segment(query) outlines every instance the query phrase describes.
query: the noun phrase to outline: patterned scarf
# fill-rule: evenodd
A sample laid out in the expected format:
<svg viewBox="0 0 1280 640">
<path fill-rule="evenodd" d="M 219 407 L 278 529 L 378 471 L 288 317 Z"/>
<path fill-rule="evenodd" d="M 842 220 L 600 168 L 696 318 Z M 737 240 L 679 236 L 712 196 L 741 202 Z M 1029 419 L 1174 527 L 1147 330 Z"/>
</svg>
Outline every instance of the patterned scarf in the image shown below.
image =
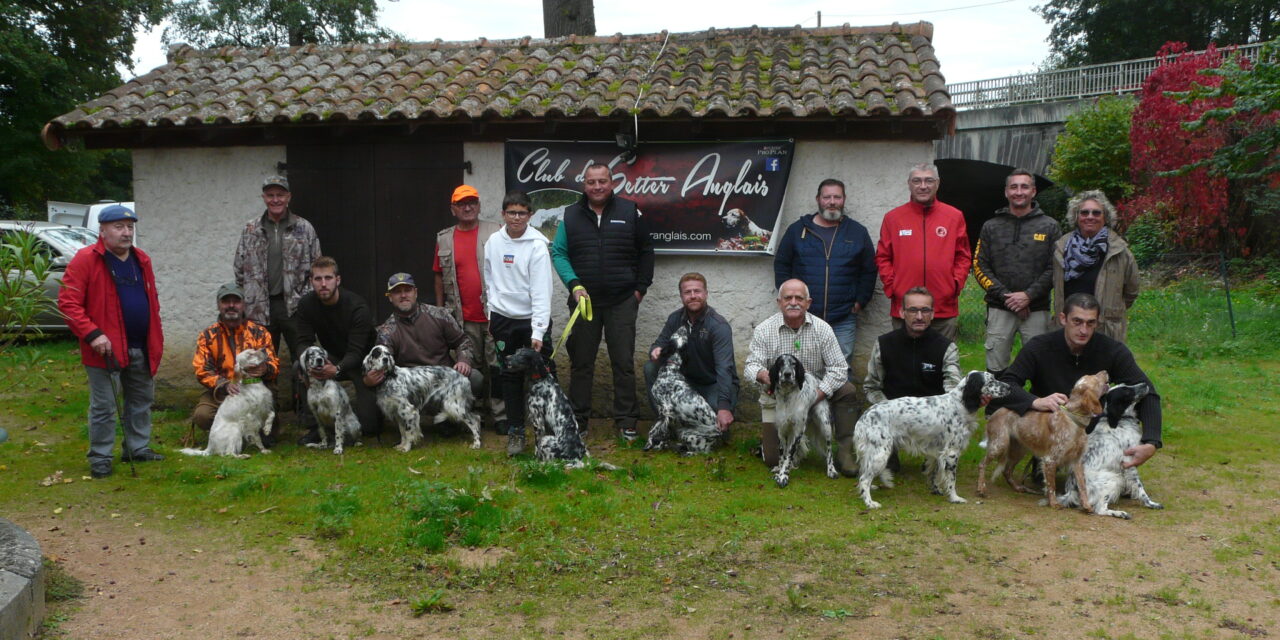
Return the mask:
<svg viewBox="0 0 1280 640">
<path fill-rule="evenodd" d="M 1071 281 L 1079 277 L 1105 255 L 1108 248 L 1109 228 L 1105 226 L 1091 238 L 1085 238 L 1077 231 L 1073 231 L 1069 238 L 1064 250 L 1064 281 Z"/>
</svg>

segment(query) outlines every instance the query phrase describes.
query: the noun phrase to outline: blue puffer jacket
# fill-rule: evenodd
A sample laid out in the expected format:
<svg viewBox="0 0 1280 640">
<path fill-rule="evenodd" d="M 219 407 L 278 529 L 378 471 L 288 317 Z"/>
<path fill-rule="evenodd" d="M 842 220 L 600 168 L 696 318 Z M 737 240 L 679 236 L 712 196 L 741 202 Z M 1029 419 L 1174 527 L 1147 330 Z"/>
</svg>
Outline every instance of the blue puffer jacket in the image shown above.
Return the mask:
<svg viewBox="0 0 1280 640">
<path fill-rule="evenodd" d="M 841 322 L 850 316 L 855 302 L 865 306 L 873 294 L 877 270 L 875 263 L 875 248 L 865 227 L 847 216 L 842 219 L 830 244 L 824 241 L 814 221 L 815 213 L 800 218 L 788 228 L 779 244 L 775 257 L 775 288 L 790 278 L 800 279 L 808 285 L 813 302 L 809 312 L 823 319 L 830 324 Z"/>
</svg>

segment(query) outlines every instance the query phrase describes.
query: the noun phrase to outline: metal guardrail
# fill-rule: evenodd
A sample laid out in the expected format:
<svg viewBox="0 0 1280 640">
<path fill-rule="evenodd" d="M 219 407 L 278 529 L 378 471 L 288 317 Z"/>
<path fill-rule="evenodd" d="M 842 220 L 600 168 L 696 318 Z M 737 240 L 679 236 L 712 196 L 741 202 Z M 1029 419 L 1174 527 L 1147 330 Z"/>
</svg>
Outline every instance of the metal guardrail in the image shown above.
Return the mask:
<svg viewBox="0 0 1280 640">
<path fill-rule="evenodd" d="M 1154 57 L 1125 61 L 950 84 L 947 88 L 952 104 L 958 109 L 986 108 L 1019 104 L 1069 100 L 1106 95 L 1129 93 L 1140 90 L 1145 79 L 1158 65 L 1161 58 Z M 1218 48 L 1223 54 L 1233 52 L 1255 61 L 1264 43 L 1253 44 Z"/>
</svg>

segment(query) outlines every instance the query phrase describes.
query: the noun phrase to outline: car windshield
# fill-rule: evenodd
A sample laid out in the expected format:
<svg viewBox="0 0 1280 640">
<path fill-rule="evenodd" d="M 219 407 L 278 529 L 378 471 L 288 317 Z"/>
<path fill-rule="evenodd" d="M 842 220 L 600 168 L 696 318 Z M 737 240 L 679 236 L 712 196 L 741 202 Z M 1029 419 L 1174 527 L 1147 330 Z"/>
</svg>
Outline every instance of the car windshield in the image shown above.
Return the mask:
<svg viewBox="0 0 1280 640">
<path fill-rule="evenodd" d="M 82 227 L 57 227 L 44 229 L 40 234 L 46 241 L 68 251 L 64 252 L 73 254 L 77 249 L 97 243 L 98 234 L 92 230 Z"/>
</svg>

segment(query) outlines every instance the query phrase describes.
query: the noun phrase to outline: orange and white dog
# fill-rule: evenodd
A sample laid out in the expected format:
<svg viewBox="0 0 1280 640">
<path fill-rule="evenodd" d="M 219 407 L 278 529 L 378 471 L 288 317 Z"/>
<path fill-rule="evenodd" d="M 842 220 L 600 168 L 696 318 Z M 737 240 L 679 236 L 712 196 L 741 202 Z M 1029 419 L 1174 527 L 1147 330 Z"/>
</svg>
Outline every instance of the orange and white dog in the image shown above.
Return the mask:
<svg viewBox="0 0 1280 640">
<path fill-rule="evenodd" d="M 1020 492 L 1035 493 L 1014 478 L 1014 468 L 1028 451 L 1039 458 L 1043 466 L 1047 501 L 1051 507 L 1061 508 L 1056 491 L 1056 472 L 1059 467 L 1069 465 L 1076 481 L 1081 507 L 1087 514 L 1093 511 L 1088 496 L 1083 463 L 1083 455 L 1087 445 L 1089 426 L 1102 411 L 1101 399 L 1107 391 L 1108 373 L 1103 371 L 1093 375 L 1085 375 L 1077 380 L 1065 405 L 1053 412 L 1030 410 L 1021 416 L 1008 409 L 1000 409 L 990 417 L 987 424 L 988 446 L 986 454 L 979 466 L 977 495 L 986 496 L 986 465 L 992 461 L 998 461 L 996 469 L 1003 469 L 1003 476 L 1013 489 Z"/>
</svg>

